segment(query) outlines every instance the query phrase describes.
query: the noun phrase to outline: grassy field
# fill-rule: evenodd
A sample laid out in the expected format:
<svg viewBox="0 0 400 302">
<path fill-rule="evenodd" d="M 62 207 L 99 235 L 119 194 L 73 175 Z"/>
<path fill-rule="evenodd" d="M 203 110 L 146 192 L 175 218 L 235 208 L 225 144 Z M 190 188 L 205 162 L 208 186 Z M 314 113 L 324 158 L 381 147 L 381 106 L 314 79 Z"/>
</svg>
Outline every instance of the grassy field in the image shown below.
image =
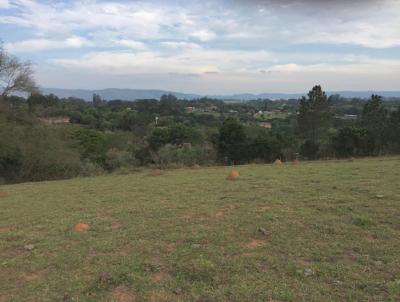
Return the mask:
<svg viewBox="0 0 400 302">
<path fill-rule="evenodd" d="M 275 165 L 251 165 L 238 167 L 242 177 L 236 181 L 225 180 L 230 168 L 221 167 L 164 171 L 161 176 L 150 176 L 147 171 L 129 175 L 114 175 L 58 181 L 0 186 L 0 301 L 266 301 L 400 301 L 400 160 L 395 158 L 357 160 Z M 89 224 L 91 229 L 81 232 L 72 231 L 71 227 L 79 222 Z"/>
</svg>

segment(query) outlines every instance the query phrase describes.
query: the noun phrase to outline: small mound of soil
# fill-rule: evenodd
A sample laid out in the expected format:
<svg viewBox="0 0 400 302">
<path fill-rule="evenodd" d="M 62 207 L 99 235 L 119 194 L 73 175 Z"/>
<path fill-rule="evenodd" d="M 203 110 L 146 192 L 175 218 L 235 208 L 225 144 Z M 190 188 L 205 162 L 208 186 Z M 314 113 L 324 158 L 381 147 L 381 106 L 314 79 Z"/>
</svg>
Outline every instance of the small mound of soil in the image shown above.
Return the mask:
<svg viewBox="0 0 400 302">
<path fill-rule="evenodd" d="M 160 176 L 162 174 L 161 169 L 152 169 L 150 173 L 151 176 Z"/>
<path fill-rule="evenodd" d="M 233 169 L 227 177 L 227 180 L 235 180 L 239 178 L 240 177 L 240 173 L 237 170 Z"/>
<path fill-rule="evenodd" d="M 282 161 L 280 159 L 276 159 L 274 162 L 275 165 L 282 165 Z"/>
<path fill-rule="evenodd" d="M 74 225 L 72 229 L 74 231 L 80 232 L 88 230 L 91 227 L 87 224 L 83 223 L 79 223 L 75 225 Z"/>
</svg>

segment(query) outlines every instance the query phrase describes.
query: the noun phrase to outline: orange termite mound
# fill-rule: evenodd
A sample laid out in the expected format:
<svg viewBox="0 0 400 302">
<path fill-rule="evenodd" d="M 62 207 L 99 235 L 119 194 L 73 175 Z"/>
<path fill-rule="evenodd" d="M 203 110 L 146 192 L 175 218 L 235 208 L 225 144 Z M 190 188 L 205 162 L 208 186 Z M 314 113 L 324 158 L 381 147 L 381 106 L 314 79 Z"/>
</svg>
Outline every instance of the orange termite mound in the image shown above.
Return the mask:
<svg viewBox="0 0 400 302">
<path fill-rule="evenodd" d="M 6 192 L 1 192 L 0 190 L 0 197 L 7 197 L 8 195 L 8 193 Z"/>
<path fill-rule="evenodd" d="M 73 226 L 72 230 L 75 231 L 79 232 L 88 230 L 91 227 L 87 224 L 83 223 L 77 223 L 77 224 Z"/>
<path fill-rule="evenodd" d="M 233 169 L 227 177 L 227 180 L 235 180 L 239 178 L 240 176 L 239 172 L 237 170 Z"/>
<path fill-rule="evenodd" d="M 152 169 L 150 173 L 151 176 L 160 176 L 162 174 L 161 169 Z"/>
<path fill-rule="evenodd" d="M 282 165 L 282 161 L 280 159 L 276 159 L 274 162 L 275 165 Z"/>
</svg>

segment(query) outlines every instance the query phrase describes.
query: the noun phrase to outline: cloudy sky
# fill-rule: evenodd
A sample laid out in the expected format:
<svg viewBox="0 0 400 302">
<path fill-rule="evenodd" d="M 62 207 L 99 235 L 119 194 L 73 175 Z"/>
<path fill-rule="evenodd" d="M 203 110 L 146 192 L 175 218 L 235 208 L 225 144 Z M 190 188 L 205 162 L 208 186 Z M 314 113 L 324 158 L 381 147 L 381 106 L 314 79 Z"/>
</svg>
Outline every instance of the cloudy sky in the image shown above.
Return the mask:
<svg viewBox="0 0 400 302">
<path fill-rule="evenodd" d="M 318 82 L 327 90 L 400 90 L 400 0 L 319 0 L 264 0 L 159 1 L 118 1 L 84 0 L 69 1 L 33 0 L 0 0 L 0 38 L 9 52 L 33 62 L 39 84 L 44 87 L 97 89 L 110 87 L 125 88 L 164 89 L 177 91 L 210 94 L 253 92 L 305 92 Z"/>
</svg>

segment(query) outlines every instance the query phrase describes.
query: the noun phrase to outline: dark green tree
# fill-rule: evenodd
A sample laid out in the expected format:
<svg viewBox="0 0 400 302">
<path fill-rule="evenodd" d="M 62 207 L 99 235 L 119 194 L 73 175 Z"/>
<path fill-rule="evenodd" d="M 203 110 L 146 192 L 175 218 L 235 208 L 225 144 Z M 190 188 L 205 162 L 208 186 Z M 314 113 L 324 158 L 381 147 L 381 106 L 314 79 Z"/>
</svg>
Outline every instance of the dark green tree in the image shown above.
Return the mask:
<svg viewBox="0 0 400 302">
<path fill-rule="evenodd" d="M 160 100 L 160 104 L 158 109 L 161 115 L 178 115 L 183 113 L 184 111 L 185 105 L 183 101 L 177 99 L 174 95 L 170 94 L 166 95 L 163 95 Z"/>
<path fill-rule="evenodd" d="M 89 160 L 101 166 L 103 166 L 105 162 L 106 156 L 106 143 L 104 134 L 102 132 L 91 129 L 82 128 L 74 132 L 73 139 L 75 140 L 77 149 L 80 151 L 81 159 L 85 160 Z"/>
<path fill-rule="evenodd" d="M 370 136 L 368 132 L 365 128 L 357 126 L 349 126 L 343 128 L 339 130 L 338 134 L 333 138 L 333 148 L 336 155 L 340 157 L 359 156 L 363 156 L 372 154 L 374 146 Z"/>
<path fill-rule="evenodd" d="M 384 149 L 386 145 L 387 139 L 387 134 L 385 130 L 387 129 L 388 116 L 388 112 L 384 107 L 382 101 L 382 97 L 376 95 L 372 95 L 371 99 L 364 105 L 361 117 L 361 123 L 364 128 L 368 130 L 369 134 L 374 142 L 374 150 L 377 154 L 381 153 Z"/>
<path fill-rule="evenodd" d="M 228 117 L 222 124 L 219 130 L 218 143 L 218 154 L 221 159 L 230 163 L 240 163 L 245 162 L 247 158 L 246 151 L 247 139 L 244 127 L 236 118 Z"/>
<path fill-rule="evenodd" d="M 298 116 L 298 124 L 301 136 L 308 140 L 312 141 L 313 143 L 318 144 L 327 134 L 328 129 L 332 126 L 334 115 L 325 92 L 323 92 L 321 86 L 317 85 L 309 92 L 307 97 L 303 97 L 300 101 Z"/>
<path fill-rule="evenodd" d="M 400 152 L 400 106 L 398 109 L 392 112 L 391 112 L 387 127 L 387 135 L 391 153 L 395 153 Z"/>
</svg>

